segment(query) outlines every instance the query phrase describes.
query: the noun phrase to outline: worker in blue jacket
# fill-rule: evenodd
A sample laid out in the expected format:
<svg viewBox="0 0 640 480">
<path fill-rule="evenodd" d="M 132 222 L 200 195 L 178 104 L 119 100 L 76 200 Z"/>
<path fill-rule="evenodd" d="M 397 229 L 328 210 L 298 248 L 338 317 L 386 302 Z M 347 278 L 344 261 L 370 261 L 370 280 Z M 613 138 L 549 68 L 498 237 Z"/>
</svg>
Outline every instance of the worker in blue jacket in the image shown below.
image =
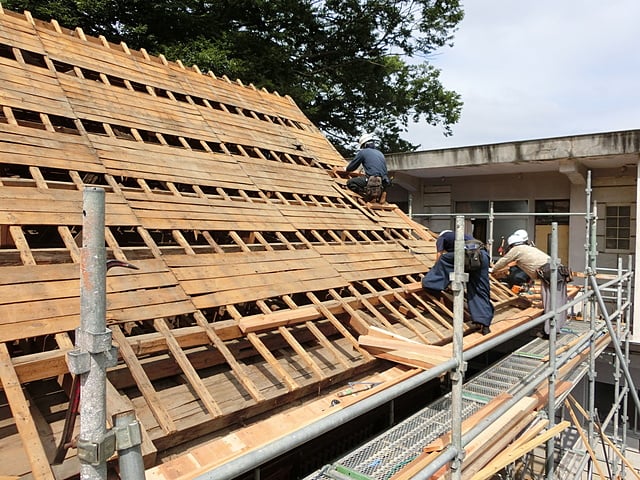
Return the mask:
<svg viewBox="0 0 640 480">
<path fill-rule="evenodd" d="M 351 177 L 347 182 L 347 187 L 353 191 L 364 197 L 368 194 L 367 189 L 369 180 L 379 176 L 381 183 L 381 193 L 385 191 L 390 184 L 386 162 L 384 155 L 377 147 L 379 140 L 373 133 L 366 133 L 360 137 L 359 142 L 360 149 L 344 169 L 348 172 L 352 172 L 356 170 L 361 166 L 364 171 L 364 176 Z"/>
<path fill-rule="evenodd" d="M 490 327 L 494 314 L 494 308 L 490 298 L 489 266 L 490 262 L 488 251 L 481 249 L 482 263 L 480 269 L 468 272 L 469 278 L 466 287 L 466 296 L 468 309 L 473 323 L 477 325 L 483 335 L 490 333 Z M 437 258 L 436 262 L 433 266 L 422 278 L 422 285 L 425 290 L 433 294 L 438 294 L 450 285 L 450 275 L 454 270 L 454 255 L 455 233 L 449 229 L 441 232 L 436 242 Z M 465 241 L 474 239 L 469 235 L 464 235 Z"/>
</svg>

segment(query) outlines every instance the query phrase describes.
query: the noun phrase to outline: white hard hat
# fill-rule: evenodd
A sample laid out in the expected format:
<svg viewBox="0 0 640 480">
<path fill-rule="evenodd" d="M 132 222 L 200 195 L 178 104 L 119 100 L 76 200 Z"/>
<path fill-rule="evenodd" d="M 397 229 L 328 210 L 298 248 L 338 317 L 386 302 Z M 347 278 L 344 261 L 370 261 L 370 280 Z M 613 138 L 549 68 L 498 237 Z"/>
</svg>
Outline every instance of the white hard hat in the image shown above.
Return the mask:
<svg viewBox="0 0 640 480">
<path fill-rule="evenodd" d="M 377 136 L 373 133 L 365 133 L 359 138 L 358 143 L 361 147 L 367 143 L 370 142 L 377 142 L 378 140 Z"/>
<path fill-rule="evenodd" d="M 529 240 L 527 231 L 523 229 L 520 229 L 516 231 L 515 230 L 514 235 L 519 235 L 521 238 L 522 236 L 522 241 L 526 242 Z"/>
<path fill-rule="evenodd" d="M 518 243 L 525 243 L 528 239 L 528 235 L 527 237 L 525 230 L 515 231 L 512 235 L 509 236 L 507 241 L 508 245 L 512 245 Z M 525 235 L 521 235 L 523 231 Z"/>
</svg>

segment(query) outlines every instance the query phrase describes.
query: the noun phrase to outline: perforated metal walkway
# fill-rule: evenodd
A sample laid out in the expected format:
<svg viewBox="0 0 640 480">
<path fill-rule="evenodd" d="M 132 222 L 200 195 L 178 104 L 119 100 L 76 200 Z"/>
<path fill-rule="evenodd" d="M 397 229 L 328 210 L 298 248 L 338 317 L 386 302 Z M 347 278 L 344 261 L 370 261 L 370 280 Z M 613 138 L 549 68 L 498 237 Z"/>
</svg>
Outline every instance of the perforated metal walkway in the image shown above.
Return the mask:
<svg viewBox="0 0 640 480">
<path fill-rule="evenodd" d="M 422 453 L 424 446 L 451 430 L 451 394 L 447 394 L 407 419 L 333 463 L 309 475 L 305 480 L 359 479 L 387 480 Z M 536 339 L 521 348 L 474 377 L 465 384 L 463 390 L 463 419 L 467 418 L 502 393 L 514 394 L 529 382 L 548 354 L 548 342 L 540 339 Z M 571 321 L 566 324 L 557 340 L 557 348 L 565 345 L 589 330 L 588 323 L 580 321 Z M 573 370 L 570 380 L 576 382 L 587 372 L 587 366 Z"/>
</svg>

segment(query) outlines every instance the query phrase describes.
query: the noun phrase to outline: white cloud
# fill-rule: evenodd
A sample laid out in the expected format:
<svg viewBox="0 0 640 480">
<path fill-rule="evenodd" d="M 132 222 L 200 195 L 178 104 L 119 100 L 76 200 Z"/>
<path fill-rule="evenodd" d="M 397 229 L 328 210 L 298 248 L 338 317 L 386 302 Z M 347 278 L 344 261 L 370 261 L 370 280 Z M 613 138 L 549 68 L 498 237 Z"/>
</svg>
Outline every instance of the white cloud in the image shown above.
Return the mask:
<svg viewBox="0 0 640 480">
<path fill-rule="evenodd" d="M 507 0 L 469 0 L 465 6 L 465 17 L 454 39 L 454 46 L 438 52 L 430 61 L 443 71 L 441 77 L 445 87 L 461 94 L 464 105 L 460 122 L 453 126 L 453 137 L 443 137 L 442 129 L 421 125 L 411 126 L 408 139 L 427 149 L 639 128 L 640 96 L 637 91 L 640 80 L 640 29 L 637 24 L 640 13 L 640 3 L 636 0 L 615 0 L 608 2 L 585 0 L 518 2 Z"/>
</svg>

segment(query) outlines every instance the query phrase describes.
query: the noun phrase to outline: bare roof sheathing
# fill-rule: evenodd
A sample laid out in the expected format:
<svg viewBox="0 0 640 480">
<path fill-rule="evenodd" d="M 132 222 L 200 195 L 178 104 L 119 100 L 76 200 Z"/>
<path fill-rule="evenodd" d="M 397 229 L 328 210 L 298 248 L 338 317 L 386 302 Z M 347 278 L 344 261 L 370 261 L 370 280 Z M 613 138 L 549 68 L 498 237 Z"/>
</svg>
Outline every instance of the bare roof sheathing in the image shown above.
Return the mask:
<svg viewBox="0 0 640 480">
<path fill-rule="evenodd" d="M 69 402 L 70 375 L 65 360 L 79 322 L 79 270 L 82 224 L 82 190 L 95 185 L 106 190 L 106 239 L 108 256 L 134 263 L 140 271 L 110 270 L 107 281 L 107 322 L 120 353 L 119 364 L 108 372 L 108 416 L 133 408 L 143 425 L 145 465 L 152 466 L 168 449 L 220 431 L 242 431 L 252 418 L 310 394 L 329 399 L 340 385 L 357 375 L 374 374 L 392 384 L 416 372 L 378 360 L 358 344 L 358 337 L 372 325 L 426 344 L 443 345 L 451 340 L 451 309 L 420 290 L 419 280 L 434 261 L 434 238 L 392 205 L 372 207 L 348 191 L 334 169 L 345 161 L 291 99 L 155 57 L 73 31 L 4 10 L 0 15 L 0 375 L 2 382 L 0 452 L 15 461 L 0 463 L 0 476 L 66 479 L 79 471 L 73 447 L 62 465 L 51 466 Z M 492 293 L 498 319 L 509 317 L 518 299 L 495 283 Z M 311 417 L 286 427 L 294 430 L 314 420 L 312 408 Z"/>
</svg>

